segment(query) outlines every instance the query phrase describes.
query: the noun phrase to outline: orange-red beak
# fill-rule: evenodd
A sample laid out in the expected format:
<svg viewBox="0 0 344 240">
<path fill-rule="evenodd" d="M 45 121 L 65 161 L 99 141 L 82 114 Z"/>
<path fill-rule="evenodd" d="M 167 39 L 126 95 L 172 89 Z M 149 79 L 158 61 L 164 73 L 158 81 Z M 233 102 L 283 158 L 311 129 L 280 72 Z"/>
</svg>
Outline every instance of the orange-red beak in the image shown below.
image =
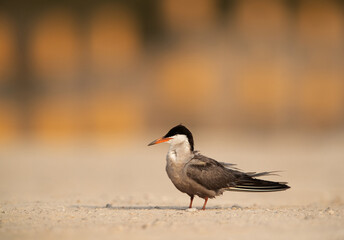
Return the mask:
<svg viewBox="0 0 344 240">
<path fill-rule="evenodd" d="M 161 138 L 157 139 L 147 145 L 149 146 L 165 142 L 170 141 L 168 140 L 173 139 L 168 137 L 166 138 Z"/>
</svg>

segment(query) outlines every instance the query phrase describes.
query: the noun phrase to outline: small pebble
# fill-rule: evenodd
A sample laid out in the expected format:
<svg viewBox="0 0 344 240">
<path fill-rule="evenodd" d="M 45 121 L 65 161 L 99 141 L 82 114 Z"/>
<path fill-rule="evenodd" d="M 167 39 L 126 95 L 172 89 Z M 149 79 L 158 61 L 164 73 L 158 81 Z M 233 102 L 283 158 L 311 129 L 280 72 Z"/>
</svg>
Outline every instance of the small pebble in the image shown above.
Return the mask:
<svg viewBox="0 0 344 240">
<path fill-rule="evenodd" d="M 144 224 L 140 227 L 142 227 L 142 229 L 146 229 L 149 225 L 148 224 Z"/>
<path fill-rule="evenodd" d="M 109 204 L 106 204 L 105 208 L 112 208 L 112 205 L 108 203 Z"/>
<path fill-rule="evenodd" d="M 325 209 L 325 213 L 326 211 L 329 215 L 333 215 L 335 212 L 329 207 Z"/>
<path fill-rule="evenodd" d="M 185 210 L 188 212 L 193 212 L 197 211 L 197 208 L 189 208 Z"/>
<path fill-rule="evenodd" d="M 242 207 L 238 205 L 233 205 L 231 208 L 232 210 L 236 210 L 240 209 L 241 211 Z"/>
</svg>

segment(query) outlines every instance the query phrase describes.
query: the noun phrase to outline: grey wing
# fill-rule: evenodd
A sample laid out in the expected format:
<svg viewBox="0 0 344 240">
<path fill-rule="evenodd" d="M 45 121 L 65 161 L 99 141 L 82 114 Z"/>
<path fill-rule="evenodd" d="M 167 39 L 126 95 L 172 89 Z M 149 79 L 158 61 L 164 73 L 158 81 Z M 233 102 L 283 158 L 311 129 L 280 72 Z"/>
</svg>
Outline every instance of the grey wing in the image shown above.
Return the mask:
<svg viewBox="0 0 344 240">
<path fill-rule="evenodd" d="M 236 170 L 230 169 L 218 162 L 213 159 L 197 154 L 189 162 L 186 166 L 186 172 L 188 177 L 189 177 L 207 189 L 216 191 L 221 190 L 244 191 L 262 192 L 281 191 L 290 188 L 286 183 L 282 182 L 275 182 L 258 179 L 254 178 L 256 177 L 270 175 L 274 175 L 276 172 L 267 172 L 257 173 L 253 172 L 249 173 L 244 173 Z"/>
<path fill-rule="evenodd" d="M 197 154 L 186 166 L 186 170 L 187 176 L 194 180 L 199 184 L 210 190 L 217 190 L 231 187 L 235 186 L 235 183 L 237 176 L 235 176 L 235 171 L 229 169 L 224 166 L 215 160 L 204 156 L 199 154 Z"/>
</svg>

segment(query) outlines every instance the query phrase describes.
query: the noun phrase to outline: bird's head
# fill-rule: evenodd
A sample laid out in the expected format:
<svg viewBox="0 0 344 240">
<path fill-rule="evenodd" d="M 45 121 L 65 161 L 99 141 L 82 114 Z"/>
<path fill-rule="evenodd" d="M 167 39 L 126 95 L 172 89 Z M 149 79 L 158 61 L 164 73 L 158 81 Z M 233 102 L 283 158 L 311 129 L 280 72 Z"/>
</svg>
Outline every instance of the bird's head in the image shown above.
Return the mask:
<svg viewBox="0 0 344 240">
<path fill-rule="evenodd" d="M 148 144 L 148 146 L 154 145 L 160 143 L 167 142 L 171 144 L 172 145 L 177 145 L 183 143 L 189 143 L 190 147 L 190 150 L 193 151 L 194 149 L 194 142 L 192 134 L 186 127 L 180 124 L 181 125 L 178 125 L 169 130 L 169 132 L 165 135 L 163 137 L 159 138 Z"/>
</svg>

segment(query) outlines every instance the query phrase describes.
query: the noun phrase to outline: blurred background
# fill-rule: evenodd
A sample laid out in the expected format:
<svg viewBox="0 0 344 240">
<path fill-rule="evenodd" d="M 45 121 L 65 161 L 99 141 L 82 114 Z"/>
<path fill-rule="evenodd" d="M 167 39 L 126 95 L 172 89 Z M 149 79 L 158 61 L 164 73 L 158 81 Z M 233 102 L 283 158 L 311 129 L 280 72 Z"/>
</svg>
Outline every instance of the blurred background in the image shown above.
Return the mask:
<svg viewBox="0 0 344 240">
<path fill-rule="evenodd" d="M 166 148 L 146 149 L 145 145 L 152 140 L 163 135 L 173 126 L 183 122 L 196 134 L 196 148 L 208 150 L 208 154 L 222 161 L 239 162 L 248 170 L 272 170 L 280 168 L 300 180 L 304 177 L 299 167 L 313 166 L 320 171 L 328 170 L 328 185 L 335 187 L 334 192 L 343 191 L 343 184 L 336 174 L 342 175 L 344 149 L 344 2 L 339 0 L 259 0 L 167 0 L 87 1 L 73 0 L 68 1 L 19 0 L 0 2 L 0 129 L 2 194 L 13 192 L 13 186 L 31 183 L 34 189 L 55 191 L 61 177 L 75 186 L 71 191 L 95 181 L 95 188 L 100 189 L 101 181 L 115 182 L 120 179 L 126 179 L 131 188 L 146 191 L 143 173 L 149 171 L 154 164 L 159 167 L 154 171 L 166 180 L 165 184 L 172 188 L 163 170 Z M 95 162 L 103 166 L 89 182 L 79 183 L 93 175 Z M 165 189 L 159 184 L 153 185 L 159 176 L 148 182 L 157 189 Z M 266 168 L 256 158 L 269 159 Z M 128 166 L 118 165 L 128 158 Z M 143 164 L 140 158 L 152 158 Z M 66 190 L 64 182 L 60 182 L 61 189 Z M 328 156 L 335 156 L 332 165 Z M 44 183 L 48 186 L 36 188 Z M 141 171 L 136 170 L 137 163 Z"/>
</svg>

